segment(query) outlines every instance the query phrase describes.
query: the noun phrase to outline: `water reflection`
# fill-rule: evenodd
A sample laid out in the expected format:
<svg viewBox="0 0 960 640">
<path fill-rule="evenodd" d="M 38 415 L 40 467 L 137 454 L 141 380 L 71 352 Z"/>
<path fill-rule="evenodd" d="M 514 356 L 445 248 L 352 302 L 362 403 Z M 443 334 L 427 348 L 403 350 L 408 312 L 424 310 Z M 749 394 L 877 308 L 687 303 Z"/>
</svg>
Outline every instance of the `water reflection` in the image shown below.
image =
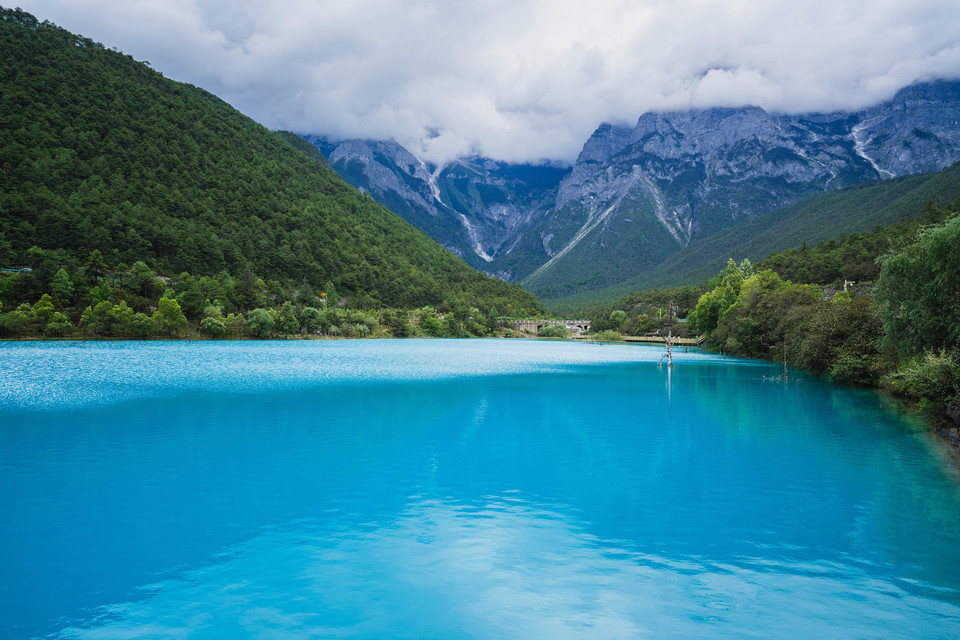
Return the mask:
<svg viewBox="0 0 960 640">
<path fill-rule="evenodd" d="M 577 520 L 513 494 L 472 505 L 433 499 L 414 500 L 392 521 L 339 528 L 315 522 L 291 522 L 224 551 L 218 561 L 171 580 L 143 587 L 143 599 L 104 608 L 97 616 L 61 631 L 62 638 L 197 637 L 361 638 L 426 637 L 629 638 L 652 637 L 796 637 L 796 633 L 872 637 L 897 637 L 900 623 L 904 637 L 945 637 L 944 620 L 957 619 L 954 608 L 921 598 L 850 564 L 819 562 L 789 564 L 746 558 L 720 564 L 696 558 L 650 556 L 594 536 Z"/>
<path fill-rule="evenodd" d="M 902 626 L 913 636 L 960 635 L 960 550 L 955 543 L 960 523 L 960 484 L 930 457 L 926 442 L 870 395 L 792 376 L 789 386 L 762 382 L 769 365 L 679 353 L 674 368 L 656 367 L 661 350 L 569 344 L 551 352 L 541 344 L 442 341 L 424 345 L 396 341 L 349 344 L 330 351 L 308 345 L 231 345 L 208 350 L 169 346 L 186 363 L 181 387 L 173 369 L 135 402 L 124 399 L 157 363 L 173 356 L 154 344 L 139 362 L 126 344 L 116 370 L 107 374 L 110 358 L 101 352 L 95 368 L 123 391 L 59 411 L 39 407 L 35 397 L 0 415 L 0 574 L 0 619 L 16 638 L 62 630 L 63 637 L 184 637 L 196 628 L 200 637 L 528 637 L 793 637 L 798 628 L 831 636 L 895 637 Z M 84 390 L 85 379 L 65 379 L 53 406 Z M 212 393 L 203 393 L 200 373 L 224 373 Z M 36 369 L 0 359 L 0 367 L 35 376 Z"/>
</svg>

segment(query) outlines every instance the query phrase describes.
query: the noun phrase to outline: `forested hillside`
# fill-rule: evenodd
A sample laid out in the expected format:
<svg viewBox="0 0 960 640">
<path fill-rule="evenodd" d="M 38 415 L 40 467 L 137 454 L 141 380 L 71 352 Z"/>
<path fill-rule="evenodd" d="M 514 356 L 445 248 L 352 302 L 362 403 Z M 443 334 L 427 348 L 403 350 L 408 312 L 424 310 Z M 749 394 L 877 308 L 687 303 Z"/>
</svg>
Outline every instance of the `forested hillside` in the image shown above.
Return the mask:
<svg viewBox="0 0 960 640">
<path fill-rule="evenodd" d="M 13 277 L 19 284 L 0 278 L 0 300 L 6 305 L 35 302 L 38 296 L 49 291 L 54 274 L 62 267 L 74 282 L 96 283 L 98 278 L 118 280 L 137 261 L 166 276 L 191 275 L 267 282 L 267 289 L 294 291 L 335 289 L 348 305 L 371 307 L 383 306 L 466 305 L 530 314 L 541 310 L 538 300 L 520 288 L 479 274 L 392 213 L 343 182 L 305 142 L 267 130 L 200 88 L 171 81 L 130 57 L 16 10 L 0 10 L 0 267 L 34 269 Z M 84 303 L 85 289 L 73 296 L 78 310 Z M 243 312 L 242 299 L 232 301 Z"/>
<path fill-rule="evenodd" d="M 914 240 L 923 229 L 940 225 L 957 214 L 960 204 L 960 200 L 944 208 L 928 201 L 923 215 L 903 222 L 875 228 L 861 233 L 843 234 L 812 247 L 806 244 L 770 255 L 757 265 L 757 270 L 772 269 L 783 278 L 793 281 L 837 288 L 842 288 L 846 285 L 862 290 L 869 290 L 879 278 L 882 264 L 880 259 L 887 254 L 895 252 Z"/>
</svg>

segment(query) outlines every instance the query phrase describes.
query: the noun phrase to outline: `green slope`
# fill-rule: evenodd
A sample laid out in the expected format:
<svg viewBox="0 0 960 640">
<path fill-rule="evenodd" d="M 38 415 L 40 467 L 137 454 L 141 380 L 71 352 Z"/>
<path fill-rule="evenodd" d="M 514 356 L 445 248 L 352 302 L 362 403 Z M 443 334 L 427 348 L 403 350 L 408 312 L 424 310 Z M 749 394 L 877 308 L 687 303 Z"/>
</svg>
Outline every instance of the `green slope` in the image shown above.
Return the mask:
<svg viewBox="0 0 960 640">
<path fill-rule="evenodd" d="M 759 261 L 774 253 L 806 244 L 812 246 L 845 233 L 855 233 L 919 216 L 926 210 L 929 202 L 950 203 L 960 198 L 960 162 L 937 173 L 925 174 L 810 196 L 794 204 L 719 232 L 705 239 L 692 243 L 657 266 L 622 284 L 585 294 L 546 301 L 551 309 L 568 309 L 611 301 L 635 291 L 690 285 L 707 281 L 723 269 L 728 259 Z"/>
<path fill-rule="evenodd" d="M 316 160 L 325 167 L 329 167 L 329 163 L 320 151 L 312 144 L 308 142 L 296 133 L 280 130 L 275 133 L 293 146 L 310 157 Z"/>
<path fill-rule="evenodd" d="M 476 305 L 538 312 L 541 304 L 522 288 L 479 274 L 391 212 L 343 182 L 306 144 L 267 130 L 202 89 L 168 80 L 142 63 L 17 10 L 0 9 L 0 267 L 29 264 L 38 257 L 73 266 L 98 249 L 109 267 L 142 259 L 161 273 L 236 274 L 248 269 L 261 277 L 292 285 L 333 283 L 342 295 L 357 296 L 371 304 L 410 307 L 460 300 Z"/>
</svg>

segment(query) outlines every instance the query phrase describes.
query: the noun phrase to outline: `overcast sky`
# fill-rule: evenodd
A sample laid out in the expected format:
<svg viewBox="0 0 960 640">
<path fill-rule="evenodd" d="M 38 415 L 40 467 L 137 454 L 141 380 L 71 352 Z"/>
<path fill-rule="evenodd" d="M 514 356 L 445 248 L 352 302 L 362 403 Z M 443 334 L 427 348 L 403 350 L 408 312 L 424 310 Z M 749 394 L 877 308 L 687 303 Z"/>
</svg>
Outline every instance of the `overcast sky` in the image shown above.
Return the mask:
<svg viewBox="0 0 960 640">
<path fill-rule="evenodd" d="M 6 0 L 41 18 L 148 62 L 167 77 L 201 86 L 266 126 L 331 136 L 394 139 L 423 159 L 439 162 L 473 152 L 507 161 L 574 160 L 586 138 L 602 121 L 633 123 L 643 111 L 754 104 L 771 111 L 800 112 L 859 108 L 890 98 L 897 89 L 920 80 L 960 77 L 960 0 L 109 0 Z"/>
</svg>

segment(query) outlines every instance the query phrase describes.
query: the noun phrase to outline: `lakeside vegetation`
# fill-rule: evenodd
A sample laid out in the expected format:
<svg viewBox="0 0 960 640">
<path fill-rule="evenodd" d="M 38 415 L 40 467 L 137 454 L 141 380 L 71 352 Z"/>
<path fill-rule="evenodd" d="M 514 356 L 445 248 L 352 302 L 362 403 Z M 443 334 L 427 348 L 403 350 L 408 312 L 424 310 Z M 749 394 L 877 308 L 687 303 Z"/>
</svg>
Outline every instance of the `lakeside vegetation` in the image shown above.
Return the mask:
<svg viewBox="0 0 960 640">
<path fill-rule="evenodd" d="M 672 327 L 703 334 L 708 347 L 733 355 L 784 361 L 793 366 L 843 382 L 882 387 L 913 400 L 935 414 L 960 395 L 960 200 L 945 208 L 929 203 L 924 214 L 916 219 L 862 233 L 843 235 L 811 248 L 806 245 L 771 255 L 758 264 L 730 259 L 725 269 L 704 285 L 635 293 L 594 312 L 591 330 L 618 329 L 634 336 L 665 328 L 663 309 L 673 302 L 677 315 L 687 321 Z"/>
<path fill-rule="evenodd" d="M 354 309 L 346 306 L 348 298 L 340 296 L 331 281 L 316 290 L 307 284 L 289 291 L 276 281 L 266 282 L 245 270 L 238 279 L 223 273 L 217 276 L 193 276 L 185 272 L 174 278 L 159 276 L 141 260 L 128 267 L 105 268 L 102 255 L 95 249 L 87 261 L 71 273 L 39 255 L 39 268 L 0 272 L 0 338 L 174 338 L 197 337 L 220 338 L 319 337 L 479 337 L 491 335 L 512 335 L 512 318 L 492 306 L 484 310 L 471 305 L 442 302 L 438 307 Z M 522 308 L 516 317 L 524 317 L 526 311 Z"/>
<path fill-rule="evenodd" d="M 369 310 L 435 308 L 439 317 L 463 309 L 483 309 L 483 322 L 490 315 L 537 315 L 543 313 L 541 302 L 522 288 L 479 273 L 364 194 L 344 183 L 316 151 L 293 135 L 269 131 L 202 89 L 166 79 L 143 63 L 18 10 L 0 8 L 0 267 L 11 269 L 0 280 L 3 335 L 113 335 L 115 325 L 126 331 L 127 321 L 103 321 L 109 302 L 119 315 L 156 317 L 152 335 L 198 330 L 210 306 L 219 309 L 224 321 L 262 309 L 279 314 L 288 301 L 297 314 L 307 308 L 324 309 L 322 292 L 335 299 L 328 311 L 349 307 Z M 188 323 L 186 327 L 166 300 L 176 300 Z M 165 285 L 155 285 L 149 273 L 162 274 Z M 32 320 L 26 306 L 40 314 Z"/>
</svg>

